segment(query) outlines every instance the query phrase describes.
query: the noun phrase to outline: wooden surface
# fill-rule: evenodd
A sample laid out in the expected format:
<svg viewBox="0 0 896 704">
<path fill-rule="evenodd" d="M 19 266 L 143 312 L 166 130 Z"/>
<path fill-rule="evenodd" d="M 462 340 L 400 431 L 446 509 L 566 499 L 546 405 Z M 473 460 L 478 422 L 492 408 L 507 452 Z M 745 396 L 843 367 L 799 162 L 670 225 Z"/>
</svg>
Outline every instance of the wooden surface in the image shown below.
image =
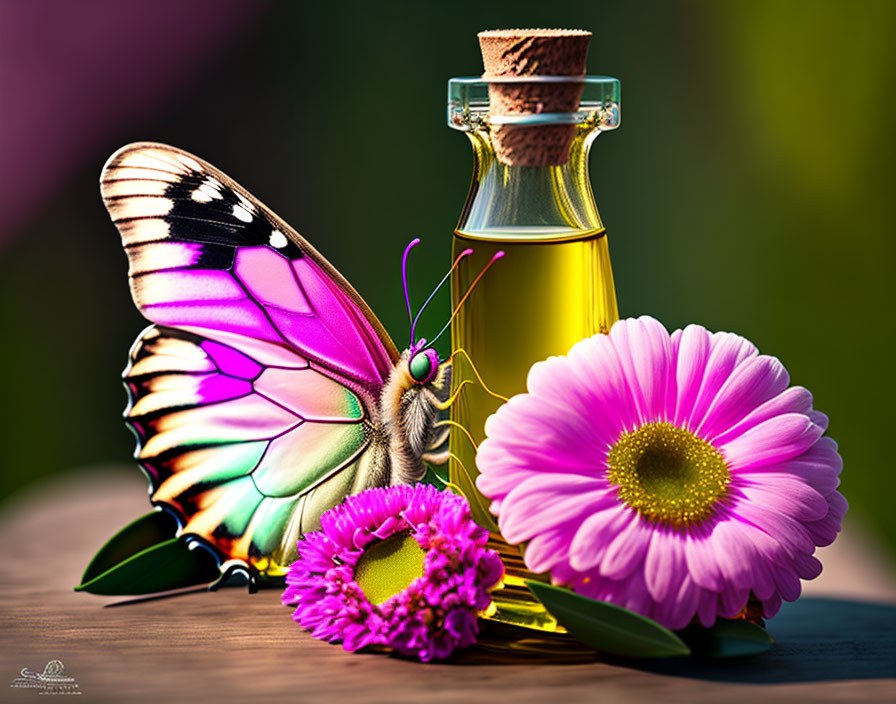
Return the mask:
<svg viewBox="0 0 896 704">
<path fill-rule="evenodd" d="M 78 680 L 84 702 L 190 702 L 258 700 L 303 702 L 463 702 L 655 702 L 896 701 L 896 580 L 880 554 L 849 523 L 837 544 L 820 553 L 826 573 L 809 585 L 801 601 L 785 606 L 769 627 L 777 642 L 770 652 L 747 660 L 703 662 L 675 660 L 644 667 L 602 663 L 570 664 L 521 663 L 504 665 L 466 664 L 423 665 L 380 655 L 350 655 L 338 648 L 315 640 L 292 623 L 289 610 L 279 605 L 279 591 L 264 591 L 254 595 L 235 589 L 113 606 L 104 599 L 71 591 L 92 553 L 115 531 L 148 509 L 144 482 L 135 470 L 131 473 L 78 472 L 8 500 L 0 513 L 0 543 L 3 553 L 0 670 L 0 701 L 34 701 L 38 692 L 7 687 L 24 666 L 40 672 L 50 659 L 62 659 L 67 672 Z"/>
</svg>

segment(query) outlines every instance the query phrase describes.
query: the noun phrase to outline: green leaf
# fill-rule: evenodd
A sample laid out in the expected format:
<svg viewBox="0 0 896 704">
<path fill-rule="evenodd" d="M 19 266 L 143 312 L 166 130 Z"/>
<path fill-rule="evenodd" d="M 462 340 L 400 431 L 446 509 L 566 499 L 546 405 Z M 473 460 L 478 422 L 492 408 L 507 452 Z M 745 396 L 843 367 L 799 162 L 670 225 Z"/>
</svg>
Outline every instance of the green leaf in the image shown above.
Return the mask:
<svg viewBox="0 0 896 704">
<path fill-rule="evenodd" d="M 207 550 L 200 548 L 191 551 L 185 540 L 176 537 L 177 523 L 171 515 L 164 512 L 153 512 L 128 525 L 105 544 L 91 561 L 75 591 L 83 591 L 94 594 L 112 596 L 149 594 L 209 583 L 218 578 L 219 570 L 216 558 Z"/>
<path fill-rule="evenodd" d="M 631 658 L 660 658 L 689 655 L 691 651 L 676 634 L 648 618 L 618 606 L 584 597 L 566 589 L 528 580 L 526 584 L 548 610 L 577 640 L 607 654 Z"/>
<path fill-rule="evenodd" d="M 135 554 L 166 540 L 176 537 L 178 526 L 176 519 L 167 511 L 154 511 L 141 517 L 128 525 L 111 538 L 97 553 L 88 565 L 81 579 L 82 584 L 86 583 Z"/>
<path fill-rule="evenodd" d="M 758 654 L 769 650 L 774 642 L 766 630 L 757 625 L 742 619 L 718 619 L 712 628 L 692 626 L 678 633 L 692 649 L 696 655 L 713 658 L 739 657 Z"/>
<path fill-rule="evenodd" d="M 427 471 L 420 483 L 433 486 L 440 490 L 445 490 L 449 483 L 447 464 L 438 466 L 431 464 L 427 464 Z"/>
<path fill-rule="evenodd" d="M 172 538 L 142 551 L 79 586 L 75 587 L 75 591 L 85 591 L 92 594 L 112 596 L 150 594 L 203 584 L 209 584 L 219 576 L 217 561 L 211 553 L 201 548 L 190 550 L 184 539 Z"/>
</svg>

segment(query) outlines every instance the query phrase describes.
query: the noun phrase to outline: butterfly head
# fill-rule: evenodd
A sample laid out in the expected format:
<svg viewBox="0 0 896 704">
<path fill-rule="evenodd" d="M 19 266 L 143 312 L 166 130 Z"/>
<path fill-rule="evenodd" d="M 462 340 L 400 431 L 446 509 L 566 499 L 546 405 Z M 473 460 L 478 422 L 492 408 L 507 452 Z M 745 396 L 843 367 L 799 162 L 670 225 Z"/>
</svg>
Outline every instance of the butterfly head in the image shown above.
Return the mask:
<svg viewBox="0 0 896 704">
<path fill-rule="evenodd" d="M 423 345 L 418 344 L 416 351 L 412 348 L 408 366 L 409 373 L 412 379 L 417 383 L 423 385 L 432 381 L 438 374 L 440 363 L 440 359 L 438 354 L 432 347 L 424 347 L 426 340 L 422 340 Z"/>
</svg>

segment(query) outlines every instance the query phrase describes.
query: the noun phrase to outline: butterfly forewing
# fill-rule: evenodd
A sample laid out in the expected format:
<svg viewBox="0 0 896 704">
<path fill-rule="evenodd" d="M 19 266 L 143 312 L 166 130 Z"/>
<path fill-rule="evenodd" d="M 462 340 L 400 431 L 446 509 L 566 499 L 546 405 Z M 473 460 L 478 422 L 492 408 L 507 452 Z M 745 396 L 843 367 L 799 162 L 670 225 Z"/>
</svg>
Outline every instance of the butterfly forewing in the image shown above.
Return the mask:
<svg viewBox="0 0 896 704">
<path fill-rule="evenodd" d="M 212 328 L 283 343 L 375 392 L 381 387 L 398 357 L 397 350 L 368 306 L 338 272 L 294 230 L 220 171 L 193 156 L 167 146 L 148 143 L 127 146 L 111 157 L 103 172 L 101 183 L 105 203 L 120 231 L 130 262 L 131 289 L 138 307 L 151 321 L 175 327 L 191 326 Z"/>
<path fill-rule="evenodd" d="M 382 327 L 358 295 L 320 254 L 281 220 L 222 173 L 193 156 L 163 145 L 139 144 L 123 148 L 110 159 L 102 175 L 102 194 L 129 256 L 132 295 L 141 312 L 154 323 L 135 343 L 125 376 L 131 400 L 126 416 L 138 439 L 137 456 L 151 483 L 152 500 L 173 509 L 183 520 L 183 531 L 213 544 L 225 557 L 243 560 L 265 574 L 280 574 L 293 556 L 298 535 L 317 526 L 319 515 L 348 494 L 385 480 L 376 470 L 376 400 L 398 354 Z"/>
</svg>

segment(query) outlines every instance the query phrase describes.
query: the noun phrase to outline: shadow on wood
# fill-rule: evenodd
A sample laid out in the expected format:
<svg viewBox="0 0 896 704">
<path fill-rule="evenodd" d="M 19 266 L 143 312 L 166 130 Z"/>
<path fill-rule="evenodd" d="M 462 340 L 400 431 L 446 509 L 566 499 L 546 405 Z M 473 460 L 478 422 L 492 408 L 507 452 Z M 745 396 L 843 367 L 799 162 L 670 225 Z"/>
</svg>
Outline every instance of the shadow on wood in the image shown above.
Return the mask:
<svg viewBox="0 0 896 704">
<path fill-rule="evenodd" d="M 769 652 L 754 657 L 706 661 L 683 659 L 655 661 L 638 668 L 658 674 L 726 682 L 777 683 L 888 678 L 896 674 L 896 605 L 871 603 L 829 598 L 805 597 L 796 602 L 784 605 L 779 614 L 768 622 L 768 630 L 777 642 Z"/>
</svg>

